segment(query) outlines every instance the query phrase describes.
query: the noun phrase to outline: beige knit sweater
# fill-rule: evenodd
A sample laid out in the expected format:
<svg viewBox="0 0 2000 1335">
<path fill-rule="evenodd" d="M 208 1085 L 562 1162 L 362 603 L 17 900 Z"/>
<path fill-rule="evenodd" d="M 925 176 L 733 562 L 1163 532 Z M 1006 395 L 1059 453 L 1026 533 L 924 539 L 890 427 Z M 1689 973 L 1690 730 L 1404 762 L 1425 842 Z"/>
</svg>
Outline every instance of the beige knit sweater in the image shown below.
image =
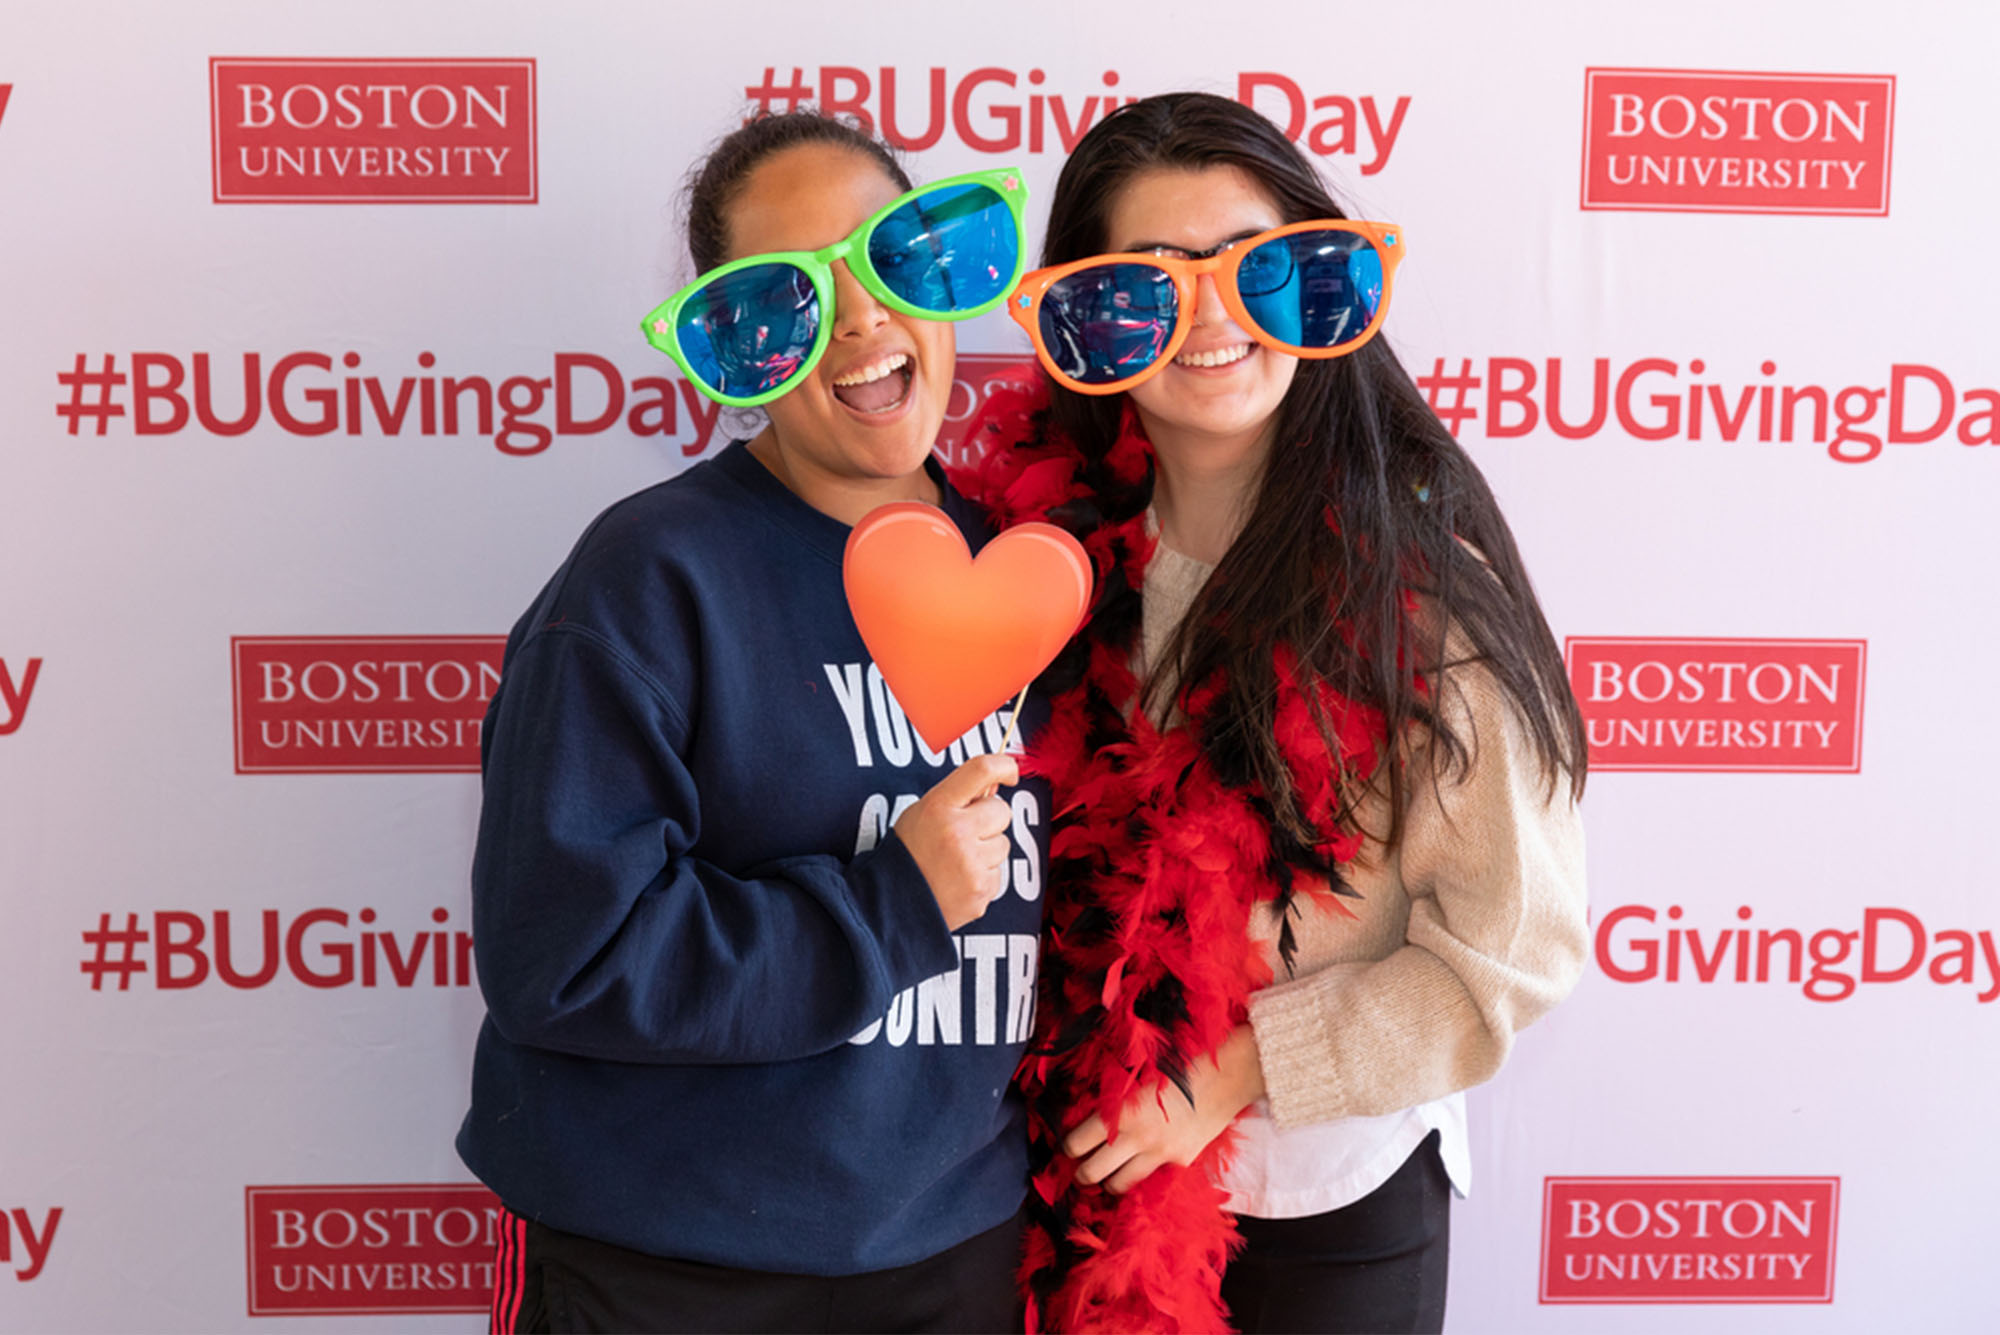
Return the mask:
<svg viewBox="0 0 2000 1335">
<path fill-rule="evenodd" d="M 1324 895 L 1299 896 L 1294 908 L 1295 974 L 1288 979 L 1276 948 L 1279 920 L 1269 905 L 1258 909 L 1251 925 L 1280 981 L 1251 997 L 1250 1014 L 1273 1120 L 1280 1129 L 1342 1117 L 1386 1114 L 1415 1106 L 1490 1079 L 1505 1061 L 1516 1033 L 1564 997 L 1580 977 L 1588 950 L 1582 827 L 1565 777 L 1551 795 L 1520 715 L 1483 666 L 1449 669 L 1443 678 L 1439 704 L 1473 757 L 1466 769 L 1434 782 L 1429 749 L 1420 737 L 1408 743 L 1408 796 L 1401 842 L 1393 851 L 1371 836 L 1344 872 L 1360 899 L 1342 899 L 1358 920 L 1326 906 Z M 1214 567 L 1159 546 L 1145 576 L 1138 670 L 1143 682 Z M 1376 796 L 1359 810 L 1363 831 L 1387 831 L 1387 799 Z"/>
</svg>

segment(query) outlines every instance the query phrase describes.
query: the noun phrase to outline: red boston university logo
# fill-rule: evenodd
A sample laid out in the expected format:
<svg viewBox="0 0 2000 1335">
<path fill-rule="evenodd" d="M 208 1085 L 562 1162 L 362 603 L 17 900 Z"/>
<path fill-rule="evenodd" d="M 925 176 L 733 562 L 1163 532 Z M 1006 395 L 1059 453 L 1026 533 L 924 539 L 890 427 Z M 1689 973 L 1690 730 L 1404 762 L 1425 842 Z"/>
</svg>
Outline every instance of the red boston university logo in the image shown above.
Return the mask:
<svg viewBox="0 0 2000 1335">
<path fill-rule="evenodd" d="M 957 357 L 955 376 L 935 450 L 942 462 L 951 467 L 968 467 L 978 462 L 986 452 L 986 442 L 970 439 L 966 430 L 993 390 L 1006 386 L 1029 387 L 1038 382 L 1039 372 L 1030 353 L 1005 354 L 961 354 Z"/>
<path fill-rule="evenodd" d="M 477 772 L 483 714 L 498 685 L 505 639 L 491 636 L 441 636 L 433 637 L 233 637 L 232 643 L 237 773 Z"/>
<path fill-rule="evenodd" d="M 1586 70 L 1582 209 L 1887 215 L 1889 203 L 1894 76 L 1812 75 L 1597 68 Z"/>
<path fill-rule="evenodd" d="M 491 1302 L 499 1200 L 482 1185 L 425 1185 L 253 1186 L 245 1188 L 249 1316 L 454 1313 L 485 1311 Z"/>
<path fill-rule="evenodd" d="M 253 59 L 219 57 L 210 59 L 214 198 L 216 203 L 534 203 L 537 199 L 535 61 L 528 59 L 402 60 L 352 59 Z"/>
<path fill-rule="evenodd" d="M 1545 1180 L 1540 1302 L 1546 1303 L 1825 1303 L 1832 1302 L 1838 1177 L 1553 1177 Z"/>
<path fill-rule="evenodd" d="M 1591 768 L 1612 771 L 1746 771 L 1858 773 L 1860 766 L 1866 641 L 1862 640 L 1570 637 L 1564 642 L 1571 686 L 1585 718 Z"/>
</svg>

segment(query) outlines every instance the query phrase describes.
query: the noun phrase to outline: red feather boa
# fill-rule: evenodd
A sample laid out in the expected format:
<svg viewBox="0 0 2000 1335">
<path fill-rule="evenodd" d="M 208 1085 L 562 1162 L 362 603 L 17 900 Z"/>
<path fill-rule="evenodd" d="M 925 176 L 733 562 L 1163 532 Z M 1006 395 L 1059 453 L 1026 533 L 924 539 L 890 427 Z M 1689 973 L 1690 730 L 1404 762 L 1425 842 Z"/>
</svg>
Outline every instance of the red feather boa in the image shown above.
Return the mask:
<svg viewBox="0 0 2000 1335">
<path fill-rule="evenodd" d="M 1100 600 L 1083 632 L 1088 655 L 1081 684 L 1056 696 L 1052 719 L 1033 741 L 1027 767 L 1052 779 L 1056 800 L 1036 1047 L 1022 1065 L 1035 1167 L 1023 1277 L 1030 1331 L 1221 1331 L 1230 1328 L 1219 1294 L 1222 1270 L 1240 1238 L 1215 1178 L 1233 1150 L 1236 1132 L 1229 1129 L 1188 1166 L 1161 1167 L 1123 1197 L 1073 1182 L 1075 1163 L 1059 1153 L 1062 1135 L 1095 1112 L 1115 1131 L 1120 1108 L 1135 1093 L 1178 1099 L 1169 1078 L 1215 1050 L 1247 1017 L 1249 995 L 1273 981 L 1264 949 L 1250 938 L 1251 911 L 1262 902 L 1290 903 L 1294 873 L 1276 853 L 1266 803 L 1220 781 L 1198 743 L 1198 729 L 1221 684 L 1202 682 L 1181 696 L 1188 721 L 1159 732 L 1137 706 L 1141 684 L 1129 664 L 1137 598 L 1154 545 L 1140 512 L 1077 534 L 1097 568 Z M 1091 494 L 1081 454 L 1047 427 L 1041 392 L 995 388 L 975 427 L 989 447 L 982 463 L 955 480 L 1004 527 L 1034 519 L 1061 521 Z M 1330 756 L 1283 650 L 1274 664 L 1278 684 L 1277 739 L 1327 867 L 1352 859 L 1360 841 L 1336 820 L 1343 777 L 1373 774 L 1383 752 L 1381 717 L 1326 690 L 1320 698 L 1336 731 L 1340 754 Z M 1095 477 L 1114 486 L 1142 486 L 1153 468 L 1151 448 L 1128 405 L 1121 432 Z M 1123 630 L 1104 630 L 1105 594 L 1126 599 Z M 1321 879 L 1311 889 L 1338 905 Z"/>
</svg>

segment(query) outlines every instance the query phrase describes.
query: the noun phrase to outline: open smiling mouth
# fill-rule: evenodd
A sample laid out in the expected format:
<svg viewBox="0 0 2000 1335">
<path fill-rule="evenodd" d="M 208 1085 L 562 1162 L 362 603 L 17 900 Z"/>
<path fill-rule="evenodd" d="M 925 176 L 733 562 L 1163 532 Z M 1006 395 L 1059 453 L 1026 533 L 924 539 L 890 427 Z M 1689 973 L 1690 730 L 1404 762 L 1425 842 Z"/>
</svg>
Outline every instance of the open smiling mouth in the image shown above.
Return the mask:
<svg viewBox="0 0 2000 1335">
<path fill-rule="evenodd" d="M 1203 368 L 1215 368 L 1233 364 L 1249 356 L 1253 348 L 1250 344 L 1245 343 L 1197 352 L 1184 352 L 1174 358 L 1175 365 Z"/>
<path fill-rule="evenodd" d="M 884 414 L 900 408 L 908 398 L 913 380 L 914 365 L 908 353 L 897 352 L 843 374 L 831 382 L 832 393 L 843 405 L 860 414 Z"/>
</svg>

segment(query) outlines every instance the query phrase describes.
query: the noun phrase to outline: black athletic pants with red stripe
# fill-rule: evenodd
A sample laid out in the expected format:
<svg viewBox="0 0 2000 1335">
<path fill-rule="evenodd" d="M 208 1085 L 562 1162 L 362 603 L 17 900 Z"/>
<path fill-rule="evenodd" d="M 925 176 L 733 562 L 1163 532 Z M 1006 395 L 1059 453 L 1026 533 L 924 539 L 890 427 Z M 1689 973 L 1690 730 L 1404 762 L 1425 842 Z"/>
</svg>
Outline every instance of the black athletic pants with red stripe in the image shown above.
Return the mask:
<svg viewBox="0 0 2000 1335">
<path fill-rule="evenodd" d="M 923 1261 L 892 1269 L 849 1276 L 823 1277 L 754 1271 L 657 1257 L 551 1229 L 503 1210 L 491 1328 L 495 1335 L 536 1332 L 822 1332 L 963 1332 L 969 1335 L 1022 1330 L 1024 1316 L 1013 1285 L 1021 1226 L 1018 1218 Z"/>
<path fill-rule="evenodd" d="M 852 1276 L 828 1278 L 760 1272 L 658 1258 L 553 1230 L 503 1211 L 492 1328 L 496 1335 L 533 1332 L 757 1332 L 1005 1332 L 1022 1330 L 1023 1317 L 1012 1283 L 1020 1243 L 1018 1219 L 913 1266 Z M 1316 1216 L 1279 1220 L 1238 1217 L 1247 1245 L 1226 1269 L 1221 1292 L 1236 1327 L 1249 1335 L 1278 1335 L 1282 1332 L 1436 1332 L 1442 1329 L 1446 1297 L 1451 1189 L 1433 1132 L 1383 1186 L 1352 1205 Z"/>
</svg>

